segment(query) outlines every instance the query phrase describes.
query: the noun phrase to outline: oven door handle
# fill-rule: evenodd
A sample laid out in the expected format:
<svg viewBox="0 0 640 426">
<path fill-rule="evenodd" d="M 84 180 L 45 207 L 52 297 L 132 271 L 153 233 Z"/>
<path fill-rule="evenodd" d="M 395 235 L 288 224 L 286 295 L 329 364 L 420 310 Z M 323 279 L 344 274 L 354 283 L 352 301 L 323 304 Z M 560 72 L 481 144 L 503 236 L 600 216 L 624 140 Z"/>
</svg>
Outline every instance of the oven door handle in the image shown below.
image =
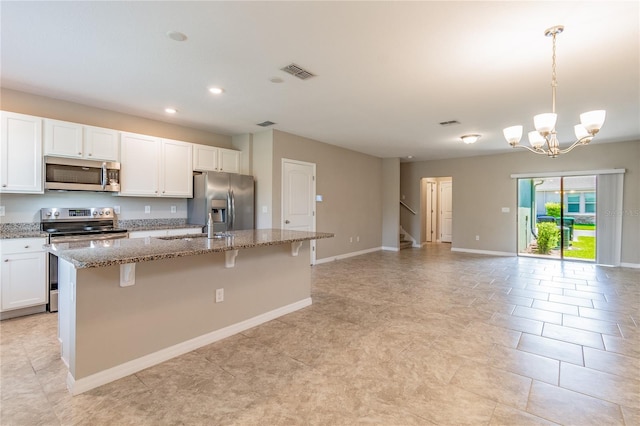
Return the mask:
<svg viewBox="0 0 640 426">
<path fill-rule="evenodd" d="M 128 238 L 128 233 L 127 232 L 119 234 L 106 234 L 91 236 L 84 235 L 82 236 L 51 237 L 51 243 L 64 243 L 81 242 L 88 241 L 111 240 Z"/>
</svg>

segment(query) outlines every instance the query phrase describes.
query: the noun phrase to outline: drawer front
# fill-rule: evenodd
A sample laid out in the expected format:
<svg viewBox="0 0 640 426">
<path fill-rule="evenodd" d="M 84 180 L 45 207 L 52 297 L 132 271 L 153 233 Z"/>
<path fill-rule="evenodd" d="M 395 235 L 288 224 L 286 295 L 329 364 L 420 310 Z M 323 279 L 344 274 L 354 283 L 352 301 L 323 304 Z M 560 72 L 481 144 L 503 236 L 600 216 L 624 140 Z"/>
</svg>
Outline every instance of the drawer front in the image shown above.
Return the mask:
<svg viewBox="0 0 640 426">
<path fill-rule="evenodd" d="M 18 238 L 14 239 L 8 239 L 0 240 L 0 250 L 2 254 L 19 253 L 26 253 L 33 252 L 44 251 L 43 245 L 46 244 L 46 238 Z"/>
</svg>

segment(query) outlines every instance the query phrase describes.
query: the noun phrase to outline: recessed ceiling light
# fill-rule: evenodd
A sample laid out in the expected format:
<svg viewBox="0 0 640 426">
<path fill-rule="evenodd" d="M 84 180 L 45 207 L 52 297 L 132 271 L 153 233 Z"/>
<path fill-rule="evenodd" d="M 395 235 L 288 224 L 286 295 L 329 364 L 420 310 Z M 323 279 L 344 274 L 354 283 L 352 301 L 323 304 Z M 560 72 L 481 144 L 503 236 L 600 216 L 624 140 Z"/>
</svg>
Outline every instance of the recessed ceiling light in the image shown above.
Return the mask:
<svg viewBox="0 0 640 426">
<path fill-rule="evenodd" d="M 169 114 L 173 114 L 177 113 L 177 109 L 169 107 L 167 107 L 166 109 L 165 107 L 165 112 Z"/>
<path fill-rule="evenodd" d="M 219 94 L 223 93 L 223 89 L 218 87 L 212 87 L 208 90 L 213 94 Z"/>
<path fill-rule="evenodd" d="M 175 41 L 182 42 L 187 40 L 187 36 L 183 33 L 176 31 L 170 31 L 165 34 L 169 37 L 169 38 Z"/>
<path fill-rule="evenodd" d="M 414 158 L 413 155 L 409 155 L 408 154 L 407 159 L 413 159 Z"/>
<path fill-rule="evenodd" d="M 269 80 L 273 83 L 282 83 L 285 81 L 281 78 L 277 77 L 274 77 Z"/>
</svg>

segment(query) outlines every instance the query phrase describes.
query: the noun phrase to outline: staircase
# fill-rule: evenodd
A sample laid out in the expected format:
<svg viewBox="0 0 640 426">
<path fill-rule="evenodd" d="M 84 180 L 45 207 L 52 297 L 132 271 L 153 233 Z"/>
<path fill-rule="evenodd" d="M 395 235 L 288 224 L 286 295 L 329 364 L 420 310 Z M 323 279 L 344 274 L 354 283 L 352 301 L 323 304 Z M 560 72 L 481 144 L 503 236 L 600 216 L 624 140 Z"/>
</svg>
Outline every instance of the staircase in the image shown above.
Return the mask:
<svg viewBox="0 0 640 426">
<path fill-rule="evenodd" d="M 400 233 L 399 249 L 402 250 L 402 249 L 411 248 L 413 244 L 412 241 L 405 239 L 405 235 L 404 233 Z"/>
</svg>

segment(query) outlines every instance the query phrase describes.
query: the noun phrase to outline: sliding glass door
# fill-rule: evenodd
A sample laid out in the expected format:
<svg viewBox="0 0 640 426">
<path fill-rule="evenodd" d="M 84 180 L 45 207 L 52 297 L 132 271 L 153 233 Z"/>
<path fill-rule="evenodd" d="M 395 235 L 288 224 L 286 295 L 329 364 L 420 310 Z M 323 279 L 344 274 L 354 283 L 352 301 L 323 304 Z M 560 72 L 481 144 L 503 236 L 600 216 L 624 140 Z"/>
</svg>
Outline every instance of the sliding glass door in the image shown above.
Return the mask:
<svg viewBox="0 0 640 426">
<path fill-rule="evenodd" d="M 538 178 L 518 178 L 518 251 L 520 255 L 596 261 L 596 175 L 588 176 L 548 177 Z"/>
</svg>

